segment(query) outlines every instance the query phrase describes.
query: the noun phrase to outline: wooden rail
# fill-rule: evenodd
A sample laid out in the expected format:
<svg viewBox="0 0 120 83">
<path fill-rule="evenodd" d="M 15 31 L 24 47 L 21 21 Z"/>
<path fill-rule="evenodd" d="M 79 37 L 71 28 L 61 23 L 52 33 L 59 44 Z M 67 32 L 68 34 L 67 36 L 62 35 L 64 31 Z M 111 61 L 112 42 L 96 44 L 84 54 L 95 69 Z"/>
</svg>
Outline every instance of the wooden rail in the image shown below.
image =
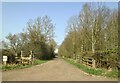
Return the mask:
<svg viewBox="0 0 120 83">
<path fill-rule="evenodd" d="M 23 52 L 21 50 L 21 56 L 19 57 L 16 56 L 16 62 L 23 64 L 32 64 L 33 60 L 33 58 L 32 51 L 30 51 L 31 54 L 27 57 L 23 57 Z"/>
<path fill-rule="evenodd" d="M 82 57 L 81 61 L 83 62 L 81 63 L 87 66 L 89 66 L 95 68 L 95 60 L 93 58 L 87 57 Z"/>
</svg>

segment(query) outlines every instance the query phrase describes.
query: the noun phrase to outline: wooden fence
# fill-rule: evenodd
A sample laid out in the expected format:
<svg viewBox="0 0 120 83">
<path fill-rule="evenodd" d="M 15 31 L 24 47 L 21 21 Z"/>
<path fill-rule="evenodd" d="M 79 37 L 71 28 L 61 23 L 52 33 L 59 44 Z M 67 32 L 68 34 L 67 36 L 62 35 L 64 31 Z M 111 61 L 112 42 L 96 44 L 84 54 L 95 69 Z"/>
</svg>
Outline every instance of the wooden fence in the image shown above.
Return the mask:
<svg viewBox="0 0 120 83">
<path fill-rule="evenodd" d="M 95 60 L 93 58 L 87 57 L 82 57 L 81 61 L 82 63 L 83 64 L 87 66 L 89 66 L 95 68 L 96 67 Z"/>
<path fill-rule="evenodd" d="M 17 63 L 24 64 L 32 64 L 33 62 L 33 56 L 32 51 L 30 51 L 30 55 L 28 57 L 24 57 L 23 54 L 22 50 L 21 52 L 21 56 L 19 57 L 15 56 L 17 57 L 15 58 Z"/>
</svg>

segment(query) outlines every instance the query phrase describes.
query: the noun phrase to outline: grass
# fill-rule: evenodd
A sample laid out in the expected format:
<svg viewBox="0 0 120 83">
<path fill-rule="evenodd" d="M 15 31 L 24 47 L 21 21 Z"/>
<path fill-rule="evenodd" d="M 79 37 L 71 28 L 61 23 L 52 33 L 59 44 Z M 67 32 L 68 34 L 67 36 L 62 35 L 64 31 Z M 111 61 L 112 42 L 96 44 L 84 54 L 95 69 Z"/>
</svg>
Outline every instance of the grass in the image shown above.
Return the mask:
<svg viewBox="0 0 120 83">
<path fill-rule="evenodd" d="M 75 66 L 85 72 L 92 75 L 103 76 L 110 78 L 118 78 L 118 75 L 120 75 L 120 71 L 115 70 L 109 71 L 108 71 L 104 69 L 96 68 L 96 69 L 89 67 L 86 66 L 79 63 L 77 63 L 72 59 L 65 59 L 67 62 Z"/>
<path fill-rule="evenodd" d="M 48 61 L 49 60 L 34 60 L 33 65 L 36 65 L 44 63 Z"/>
<path fill-rule="evenodd" d="M 111 71 L 107 71 L 106 75 L 105 73 L 104 76 L 112 78 L 116 78 L 120 77 L 120 71 L 113 70 Z"/>
<path fill-rule="evenodd" d="M 49 60 L 34 60 L 33 64 L 31 65 L 27 65 L 17 64 L 13 64 L 0 66 L 0 70 L 1 69 L 4 71 L 16 69 L 20 69 L 32 67 L 32 66 L 44 63 L 48 61 Z"/>
</svg>

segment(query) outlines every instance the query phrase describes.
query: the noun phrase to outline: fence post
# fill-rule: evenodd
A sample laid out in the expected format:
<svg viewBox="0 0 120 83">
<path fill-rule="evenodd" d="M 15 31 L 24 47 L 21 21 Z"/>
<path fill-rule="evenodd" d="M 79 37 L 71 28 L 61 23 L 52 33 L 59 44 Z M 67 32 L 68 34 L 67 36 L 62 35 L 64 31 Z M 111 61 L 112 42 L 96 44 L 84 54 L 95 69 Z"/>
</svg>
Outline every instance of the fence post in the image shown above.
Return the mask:
<svg viewBox="0 0 120 83">
<path fill-rule="evenodd" d="M 92 67 L 95 68 L 96 68 L 95 60 L 93 58 L 92 60 Z"/>
<path fill-rule="evenodd" d="M 30 51 L 30 55 L 29 56 L 31 59 L 31 64 L 33 64 L 34 58 L 33 53 L 34 52 Z"/>
<path fill-rule="evenodd" d="M 5 66 L 7 62 L 5 61 L 3 61 L 3 63 Z"/>
<path fill-rule="evenodd" d="M 21 51 L 21 58 L 23 55 L 23 51 Z"/>
<path fill-rule="evenodd" d="M 21 56 L 20 54 L 21 62 L 22 64 L 23 62 L 23 58 L 22 60 L 23 52 L 22 50 L 21 52 Z"/>
</svg>

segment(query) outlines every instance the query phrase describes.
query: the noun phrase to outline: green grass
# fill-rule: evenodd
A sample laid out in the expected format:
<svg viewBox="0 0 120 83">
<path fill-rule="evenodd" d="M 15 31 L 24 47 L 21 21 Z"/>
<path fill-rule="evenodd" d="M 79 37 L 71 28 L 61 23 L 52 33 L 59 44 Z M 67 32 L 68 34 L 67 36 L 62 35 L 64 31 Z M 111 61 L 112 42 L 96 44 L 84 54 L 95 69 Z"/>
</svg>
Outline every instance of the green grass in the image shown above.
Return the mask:
<svg viewBox="0 0 120 83">
<path fill-rule="evenodd" d="M 49 60 L 34 60 L 33 64 L 31 65 L 27 65 L 17 64 L 13 64 L 0 66 L 0 70 L 1 69 L 4 71 L 16 69 L 20 69 L 32 67 L 32 66 L 44 63 L 48 61 Z"/>
<path fill-rule="evenodd" d="M 97 76 L 105 76 L 105 77 L 109 77 L 109 78 L 118 78 L 118 75 L 120 75 L 120 72 L 118 72 L 117 70 L 108 71 L 104 69 L 101 69 L 100 68 L 98 69 L 97 67 L 95 70 L 94 68 L 88 67 L 79 63 L 77 63 L 73 59 L 65 59 L 69 63 L 77 67 L 76 67 L 89 74 L 88 74 L 97 75 Z M 119 73 L 119 74 L 118 74 Z"/>
<path fill-rule="evenodd" d="M 103 75 L 107 77 L 110 77 L 110 78 L 118 78 L 118 75 L 120 75 L 120 71 L 115 71 L 115 70 L 112 70 L 112 71 L 107 71 L 107 73 Z M 120 76 L 119 77 L 120 77 Z"/>
<path fill-rule="evenodd" d="M 18 64 L 20 65 L 13 64 L 15 65 L 10 65 L 2 66 L 2 69 L 3 71 L 16 69 L 21 69 L 31 67 L 33 65 L 25 65 L 25 66 Z"/>
<path fill-rule="evenodd" d="M 49 60 L 34 60 L 33 65 L 36 65 L 44 63 L 48 61 Z"/>
</svg>

